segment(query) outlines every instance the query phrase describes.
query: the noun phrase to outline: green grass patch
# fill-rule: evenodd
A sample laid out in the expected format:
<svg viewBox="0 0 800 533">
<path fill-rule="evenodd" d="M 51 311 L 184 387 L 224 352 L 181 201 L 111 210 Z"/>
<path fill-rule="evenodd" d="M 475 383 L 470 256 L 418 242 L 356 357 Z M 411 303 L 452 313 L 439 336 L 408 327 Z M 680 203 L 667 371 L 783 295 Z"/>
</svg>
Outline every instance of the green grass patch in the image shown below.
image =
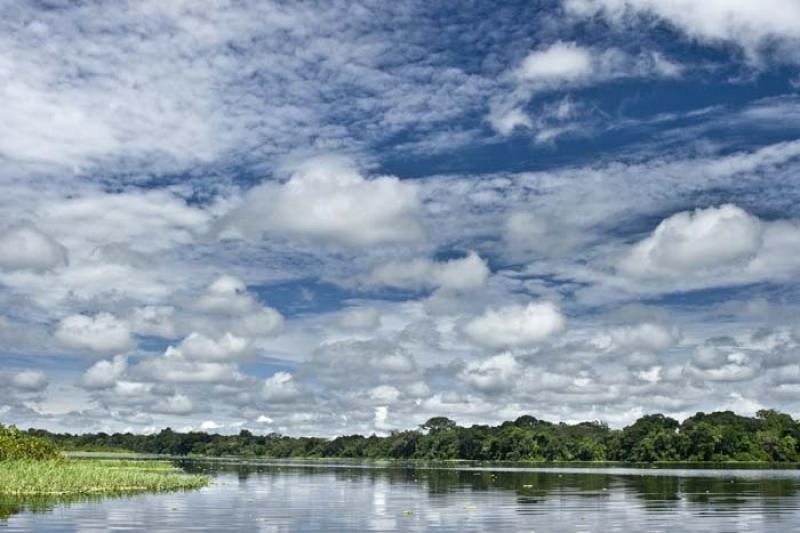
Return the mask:
<svg viewBox="0 0 800 533">
<path fill-rule="evenodd" d="M 61 459 L 49 459 L 40 461 L 20 460 L 11 460 L 0 462 L 0 495 L 26 496 L 41 495 L 57 496 L 74 495 L 110 494 L 181 490 L 201 488 L 209 484 L 209 479 L 203 476 L 189 475 L 165 461 L 95 460 Z"/>
</svg>

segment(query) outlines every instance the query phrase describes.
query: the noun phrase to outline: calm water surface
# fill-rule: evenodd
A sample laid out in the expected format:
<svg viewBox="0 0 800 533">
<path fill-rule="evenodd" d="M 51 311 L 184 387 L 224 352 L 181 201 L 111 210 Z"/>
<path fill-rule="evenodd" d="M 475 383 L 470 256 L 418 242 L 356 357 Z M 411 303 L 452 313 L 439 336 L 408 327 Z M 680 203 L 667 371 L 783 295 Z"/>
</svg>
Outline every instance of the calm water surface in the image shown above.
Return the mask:
<svg viewBox="0 0 800 533">
<path fill-rule="evenodd" d="M 436 468 L 283 462 L 255 464 L 228 464 L 179 461 L 189 471 L 204 472 L 214 477 L 212 486 L 198 491 L 74 501 L 0 499 L 0 533 L 15 531 L 214 531 L 416 531 L 633 532 L 677 532 L 800 531 L 800 470 L 664 470 L 555 468 L 503 469 L 463 467 Z"/>
</svg>

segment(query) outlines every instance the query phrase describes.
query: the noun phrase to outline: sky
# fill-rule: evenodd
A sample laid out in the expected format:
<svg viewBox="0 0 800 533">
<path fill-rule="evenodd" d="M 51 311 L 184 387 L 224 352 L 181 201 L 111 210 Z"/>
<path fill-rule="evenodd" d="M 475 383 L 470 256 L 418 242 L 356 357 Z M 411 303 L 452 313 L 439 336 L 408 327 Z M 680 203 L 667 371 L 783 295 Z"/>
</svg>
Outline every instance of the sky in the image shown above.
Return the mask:
<svg viewBox="0 0 800 533">
<path fill-rule="evenodd" d="M 433 416 L 448 416 L 462 425 L 494 424 L 526 414 L 555 421 L 599 420 L 620 428 L 644 414 L 659 412 L 681 419 L 700 411 L 731 409 L 746 415 L 770 407 L 800 416 L 800 6 L 795 0 L 539 0 L 514 2 L 138 0 L 127 2 L 33 0 L 0 3 L 0 422 L 67 432 L 193 430 L 329 436 L 413 428 Z"/>
</svg>

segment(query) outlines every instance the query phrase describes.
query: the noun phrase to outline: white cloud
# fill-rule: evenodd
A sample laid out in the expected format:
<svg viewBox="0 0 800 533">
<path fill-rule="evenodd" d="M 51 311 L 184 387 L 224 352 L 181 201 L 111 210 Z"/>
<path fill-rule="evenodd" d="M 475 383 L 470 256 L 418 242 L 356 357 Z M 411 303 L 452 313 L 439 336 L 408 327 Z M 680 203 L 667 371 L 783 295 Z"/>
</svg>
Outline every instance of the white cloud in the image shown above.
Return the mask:
<svg viewBox="0 0 800 533">
<path fill-rule="evenodd" d="M 22 166 L 53 166 L 70 173 L 100 166 L 130 173 L 173 172 L 216 161 L 237 162 L 272 160 L 293 150 L 354 149 L 368 140 L 387 138 L 410 129 L 425 134 L 436 125 L 479 108 L 493 81 L 477 72 L 467 72 L 433 54 L 420 61 L 413 59 L 417 45 L 401 31 L 389 31 L 382 21 L 396 21 L 397 12 L 390 5 L 361 10 L 338 4 L 315 7 L 252 1 L 225 5 L 212 2 L 169 4 L 153 0 L 144 0 L 133 5 L 114 8 L 100 3 L 62 5 L 55 11 L 34 4 L 1 10 L 0 78 L 10 80 L 3 87 L 4 106 L 0 111 L 0 155 Z"/>
<path fill-rule="evenodd" d="M 80 251 L 87 256 L 109 246 L 124 250 L 128 248 L 134 252 L 143 253 L 162 252 L 181 244 L 191 243 L 206 230 L 211 215 L 209 211 L 188 205 L 185 199 L 169 191 L 157 189 L 109 193 L 101 190 L 90 189 L 81 191 L 70 198 L 60 198 L 43 202 L 39 209 L 39 221 L 46 230 L 56 236 L 72 251 Z"/>
<path fill-rule="evenodd" d="M 207 336 L 196 332 L 193 332 L 184 338 L 176 348 L 185 359 L 197 361 L 211 361 L 224 362 L 238 359 L 247 354 L 250 346 L 247 339 L 236 336 L 228 332 L 216 339 Z"/>
<path fill-rule="evenodd" d="M 489 115 L 488 120 L 493 129 L 503 135 L 510 135 L 516 128 L 525 129 L 529 129 L 533 128 L 533 122 L 528 114 L 518 106 L 523 104 L 519 103 L 515 103 L 508 107 L 495 107 Z"/>
<path fill-rule="evenodd" d="M 658 383 L 663 379 L 662 374 L 663 368 L 660 366 L 654 366 L 644 370 L 640 371 L 636 373 L 636 376 L 643 381 L 650 383 Z"/>
<path fill-rule="evenodd" d="M 675 214 L 661 222 L 649 237 L 636 244 L 621 262 L 619 267 L 625 272 L 638 277 L 678 276 L 745 263 L 757 254 L 763 243 L 763 228 L 760 220 L 734 205 L 726 205 Z"/>
<path fill-rule="evenodd" d="M 570 12 L 583 16 L 588 16 L 600 13 L 614 21 L 627 22 L 631 15 L 655 15 L 666 20 L 692 37 L 705 42 L 733 42 L 740 46 L 753 57 L 763 47 L 776 40 L 791 43 L 800 39 L 800 4 L 792 0 L 766 0 L 759 2 L 748 0 L 706 0 L 698 2 L 691 0 L 565 0 L 565 5 Z"/>
<path fill-rule="evenodd" d="M 519 67 L 518 74 L 523 80 L 546 84 L 572 83 L 589 76 L 593 73 L 593 55 L 591 49 L 580 46 L 575 43 L 566 43 L 559 41 L 544 49 L 530 52 Z"/>
<path fill-rule="evenodd" d="M 120 303 L 159 304 L 168 299 L 172 294 L 193 284 L 193 277 L 184 270 L 175 251 L 194 242 L 204 230 L 209 213 L 201 208 L 187 206 L 185 201 L 174 193 L 158 190 L 109 193 L 94 185 L 77 180 L 72 184 L 49 180 L 46 185 L 38 184 L 22 189 L 7 182 L 0 184 L 7 201 L 0 204 L 0 218 L 19 218 L 19 213 L 26 213 L 39 230 L 69 250 L 69 263 L 58 268 L 37 272 L 22 270 L 7 272 L 0 266 L 2 283 L 29 300 L 33 304 L 53 310 L 53 314 L 75 312 L 76 307 L 87 309 L 97 308 L 99 302 L 108 307 Z"/>
<path fill-rule="evenodd" d="M 349 330 L 356 330 L 371 331 L 376 329 L 380 326 L 381 320 L 380 314 L 375 308 L 367 307 L 355 307 L 346 309 L 338 313 L 335 320 L 336 325 L 341 328 Z"/>
<path fill-rule="evenodd" d="M 557 420 L 596 418 L 618 423 L 643 412 L 715 410 L 733 389 L 778 406 L 790 406 L 798 379 L 796 342 L 792 337 L 717 349 L 719 358 L 696 355 L 697 340 L 772 321 L 797 325 L 793 285 L 800 274 L 800 224 L 795 220 L 760 220 L 761 240 L 752 255 L 725 263 L 714 247 L 714 266 L 697 262 L 687 244 L 657 242 L 670 256 L 662 263 L 679 274 L 638 274 L 619 267 L 636 245 L 622 240 L 656 212 L 737 195 L 757 212 L 796 218 L 798 141 L 730 152 L 728 132 L 750 132 L 769 121 L 769 136 L 736 135 L 737 146 L 785 135 L 793 104 L 752 106 L 734 117 L 724 105 L 644 119 L 633 133 L 625 116 L 655 109 L 626 105 L 643 80 L 679 77 L 682 68 L 655 52 L 632 52 L 652 36 L 615 43 L 619 33 L 568 43 L 569 30 L 553 17 L 524 40 L 546 44 L 532 51 L 512 41 L 525 24 L 521 21 L 464 63 L 455 49 L 419 56 L 437 21 L 408 20 L 419 11 L 374 5 L 369 9 L 247 2 L 225 5 L 145 1 L 121 10 L 97 3 L 74 3 L 57 10 L 0 7 L 0 66 L 6 130 L 0 133 L 0 221 L 26 221 L 69 252 L 69 260 L 0 269 L 0 340 L 17 365 L 47 367 L 42 355 L 64 353 L 54 334 L 60 318 L 107 311 L 136 335 L 162 337 L 141 342 L 141 349 L 167 342 L 173 346 L 160 356 L 143 350 L 77 368 L 71 357 L 51 390 L 37 390 L 42 380 L 11 370 L 0 374 L 2 416 L 28 425 L 63 428 L 156 430 L 178 416 L 207 411 L 182 424 L 190 428 L 211 417 L 214 427 L 233 432 L 243 420 L 260 420 L 280 432 L 332 435 L 388 429 L 413 427 L 430 415 L 457 415 L 460 423 L 495 423 L 536 406 L 536 415 Z M 734 316 L 700 300 L 626 316 L 609 313 L 649 291 L 661 293 L 766 280 L 772 282 L 762 305 Z M 620 151 L 588 152 L 536 146 L 528 158 L 520 141 L 504 160 L 502 139 L 489 138 L 474 118 L 485 111 L 488 98 L 498 111 L 496 128 L 505 133 L 524 128 L 537 143 L 603 130 Z M 371 166 L 415 176 L 405 181 L 322 159 L 283 175 L 281 163 L 331 151 L 354 155 Z M 523 298 L 562 302 L 572 318 L 566 332 L 559 312 L 550 322 L 525 318 L 525 307 L 502 311 Z M 236 362 L 261 351 L 292 370 L 264 379 Z M 370 291 L 370 302 L 354 299 L 354 289 L 370 285 L 436 290 L 423 300 L 397 301 L 397 292 Z M 703 84 L 722 82 L 731 70 L 711 71 L 705 57 L 688 68 L 703 69 Z M 593 106 L 591 86 L 604 83 L 614 96 Z M 481 252 L 449 261 L 429 258 L 473 247 Z M 285 318 L 268 306 L 272 293 L 292 314 Z M 501 17 L 462 33 L 471 42 Z M 669 129 L 682 120 L 714 124 L 710 127 Z M 34 412 L 61 413 L 73 406 L 83 412 L 37 419 Z M 694 221 L 682 230 L 687 243 L 698 235 Z M 266 180 L 249 192 L 241 188 L 255 175 Z M 761 296 L 760 287 L 747 285 L 741 297 Z M 85 369 L 77 390 L 69 381 Z M 502 406 L 487 397 L 503 394 Z M 375 273 L 385 281 L 366 282 Z"/>
<path fill-rule="evenodd" d="M 400 396 L 400 391 L 395 387 L 388 385 L 381 385 L 370 389 L 369 394 L 370 399 L 373 401 L 383 405 L 396 403 Z"/>
<path fill-rule="evenodd" d="M 525 110 L 534 96 L 545 92 L 580 88 L 625 78 L 674 78 L 681 74 L 682 67 L 657 52 L 644 52 L 637 55 L 631 55 L 617 48 L 602 49 L 582 46 L 574 42 L 556 41 L 543 48 L 531 51 L 509 75 L 513 89 L 508 94 L 497 96 L 491 101 L 488 121 L 495 130 L 503 135 L 511 135 L 517 128 L 536 130 L 538 142 L 546 142 L 574 127 L 569 123 L 575 118 L 572 113 L 564 114 L 564 100 L 553 109 L 545 108 L 539 110 L 538 115 L 534 120 Z"/>
<path fill-rule="evenodd" d="M 176 326 L 174 320 L 176 308 L 172 306 L 144 306 L 133 309 L 129 317 L 129 321 L 132 331 L 140 335 L 147 335 L 165 338 L 174 338 L 177 334 Z"/>
<path fill-rule="evenodd" d="M 202 422 L 199 427 L 200 431 L 212 431 L 220 429 L 225 426 L 216 422 L 212 420 L 208 420 Z"/>
<path fill-rule="evenodd" d="M 225 383 L 232 384 L 244 381 L 246 377 L 241 373 L 234 362 L 226 361 L 197 361 L 189 359 L 178 349 L 169 346 L 162 355 L 148 358 L 141 361 L 130 372 L 143 376 L 152 381 L 167 383 L 179 383 L 191 384 L 195 383 L 218 384 Z"/>
<path fill-rule="evenodd" d="M 417 398 L 422 398 L 427 397 L 431 394 L 431 390 L 427 383 L 423 381 L 418 381 L 410 384 L 405 389 L 407 394 L 412 397 Z"/>
<path fill-rule="evenodd" d="M 178 394 L 159 401 L 151 407 L 152 412 L 164 414 L 185 415 L 192 413 L 195 407 L 192 401 L 187 395 Z"/>
<path fill-rule="evenodd" d="M 687 370 L 690 374 L 709 381 L 731 382 L 746 381 L 755 377 L 759 372 L 759 368 L 744 351 L 734 344 L 709 342 L 696 348 L 695 353 Z"/>
<path fill-rule="evenodd" d="M 402 262 L 389 262 L 375 269 L 365 280 L 368 285 L 385 286 L 412 289 L 418 289 L 435 287 L 452 290 L 471 290 L 484 286 L 489 276 L 490 271 L 485 261 L 481 258 L 474 251 L 470 251 L 466 256 L 441 262 L 437 262 L 426 259 L 418 259 Z"/>
<path fill-rule="evenodd" d="M 255 338 L 258 337 L 269 337 L 280 333 L 284 326 L 284 318 L 278 311 L 270 307 L 265 306 L 250 314 L 246 314 L 233 324 L 230 328 L 234 333 Z"/>
<path fill-rule="evenodd" d="M 49 382 L 45 374 L 38 370 L 23 370 L 13 375 L 11 382 L 11 386 L 22 391 L 36 392 L 41 391 L 47 387 Z"/>
<path fill-rule="evenodd" d="M 99 361 L 86 370 L 81 378 L 80 383 L 83 387 L 90 389 L 106 389 L 114 386 L 119 379 L 123 376 L 127 369 L 127 358 L 121 355 L 117 355 L 110 361 L 105 360 Z"/>
<path fill-rule="evenodd" d="M 301 396 L 301 391 L 299 386 L 291 373 L 280 371 L 274 374 L 265 380 L 262 389 L 262 395 L 268 402 L 280 404 L 281 403 L 291 402 Z"/>
<path fill-rule="evenodd" d="M 122 397 L 139 398 L 150 393 L 153 387 L 151 383 L 123 380 L 118 380 L 114 385 L 113 390 L 114 394 Z"/>
<path fill-rule="evenodd" d="M 241 314 L 249 312 L 257 305 L 254 299 L 247 292 L 246 285 L 241 280 L 229 275 L 224 275 L 219 277 L 211 283 L 202 296 L 196 302 L 196 308 L 203 311 L 212 313 L 233 314 Z"/>
<path fill-rule="evenodd" d="M 464 326 L 464 331 L 471 340 L 482 346 L 498 349 L 531 346 L 562 330 L 565 325 L 565 319 L 556 305 L 550 302 L 542 302 L 523 305 L 511 305 L 503 307 L 487 309 L 483 314 L 473 319 Z"/>
<path fill-rule="evenodd" d="M 280 332 L 284 325 L 283 317 L 278 311 L 270 307 L 261 305 L 252 294 L 248 292 L 245 283 L 231 275 L 224 275 L 217 278 L 192 304 L 193 309 L 210 315 L 190 318 L 185 322 L 198 328 L 208 328 L 216 330 L 223 328 L 241 336 L 254 337 L 267 337 Z"/>
<path fill-rule="evenodd" d="M 67 265 L 68 261 L 68 255 L 65 247 L 48 235 L 29 222 L 23 222 L 3 229 L 0 233 L 0 269 L 9 270 L 28 270 L 40 272 Z"/>
<path fill-rule="evenodd" d="M 536 213 L 519 211 L 512 213 L 506 220 L 506 224 L 504 238 L 509 254 L 513 256 L 533 254 L 546 257 L 550 257 L 562 255 L 574 249 L 585 240 L 588 230 L 576 227 L 572 222 L 565 218 L 560 218 L 555 214 Z"/>
<path fill-rule="evenodd" d="M 733 205 L 728 204 L 723 206 L 678 213 L 662 221 L 650 235 L 624 252 L 617 262 L 618 278 L 612 281 L 613 286 L 636 292 L 664 292 L 765 282 L 779 282 L 793 278 L 800 270 L 800 259 L 794 251 L 800 244 L 800 225 L 797 221 L 785 220 L 764 221 Z"/>
<path fill-rule="evenodd" d="M 513 386 L 514 381 L 518 376 L 521 368 L 512 354 L 506 352 L 492 357 L 483 361 L 469 363 L 460 375 L 461 379 L 478 390 L 489 393 L 506 392 Z"/>
<path fill-rule="evenodd" d="M 55 332 L 55 336 L 65 347 L 80 350 L 87 350 L 98 353 L 103 353 L 127 351 L 135 345 L 128 324 L 109 313 L 100 313 L 93 316 L 78 314 L 68 316 L 61 320 Z"/>
<path fill-rule="evenodd" d="M 305 238 L 317 241 L 331 241 L 350 246 L 369 246 L 383 243 L 416 241 L 422 239 L 423 231 L 418 219 L 420 206 L 415 185 L 391 176 L 382 176 L 366 179 L 349 160 L 336 157 L 322 157 L 310 160 L 298 168 L 285 184 L 265 183 L 248 191 L 241 205 L 226 217 L 223 227 L 224 234 L 241 233 L 254 239 L 266 232 L 272 236 Z"/>
<path fill-rule="evenodd" d="M 320 346 L 313 352 L 312 357 L 304 366 L 313 377 L 315 381 L 335 390 L 350 389 L 385 384 L 400 388 L 403 384 L 421 381 L 421 376 L 414 357 L 401 346 L 396 343 L 381 339 L 362 340 L 346 340 L 326 343 Z"/>
<path fill-rule="evenodd" d="M 374 408 L 374 425 L 378 430 L 383 431 L 390 429 L 390 426 L 387 425 L 387 421 L 389 412 L 388 406 L 379 406 Z"/>
<path fill-rule="evenodd" d="M 611 350 L 639 350 L 655 352 L 661 352 L 675 345 L 680 338 L 677 331 L 662 324 L 646 322 L 641 324 L 623 326 L 612 328 L 606 333 L 601 336 L 600 344 Z"/>
<path fill-rule="evenodd" d="M 193 362 L 173 356 L 169 357 L 160 357 L 140 363 L 136 368 L 146 374 L 151 380 L 167 383 L 235 383 L 241 381 L 244 377 L 235 366 L 227 363 L 209 362 Z"/>
</svg>

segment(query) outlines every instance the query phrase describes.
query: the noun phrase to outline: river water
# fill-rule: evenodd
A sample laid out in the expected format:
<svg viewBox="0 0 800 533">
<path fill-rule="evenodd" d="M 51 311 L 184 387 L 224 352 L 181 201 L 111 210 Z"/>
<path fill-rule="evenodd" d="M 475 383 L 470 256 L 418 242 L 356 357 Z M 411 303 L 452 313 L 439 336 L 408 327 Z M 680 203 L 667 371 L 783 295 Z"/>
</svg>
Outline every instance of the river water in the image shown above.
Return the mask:
<svg viewBox="0 0 800 533">
<path fill-rule="evenodd" d="M 455 466 L 434 467 L 340 463 L 269 462 L 261 463 L 178 461 L 188 471 L 206 473 L 214 479 L 209 487 L 196 491 L 69 501 L 0 499 L 0 531 L 86 532 L 119 531 L 283 532 L 288 531 L 462 531 L 581 532 L 679 532 L 800 531 L 800 470 L 728 470 L 591 468 L 503 468 Z"/>
</svg>

